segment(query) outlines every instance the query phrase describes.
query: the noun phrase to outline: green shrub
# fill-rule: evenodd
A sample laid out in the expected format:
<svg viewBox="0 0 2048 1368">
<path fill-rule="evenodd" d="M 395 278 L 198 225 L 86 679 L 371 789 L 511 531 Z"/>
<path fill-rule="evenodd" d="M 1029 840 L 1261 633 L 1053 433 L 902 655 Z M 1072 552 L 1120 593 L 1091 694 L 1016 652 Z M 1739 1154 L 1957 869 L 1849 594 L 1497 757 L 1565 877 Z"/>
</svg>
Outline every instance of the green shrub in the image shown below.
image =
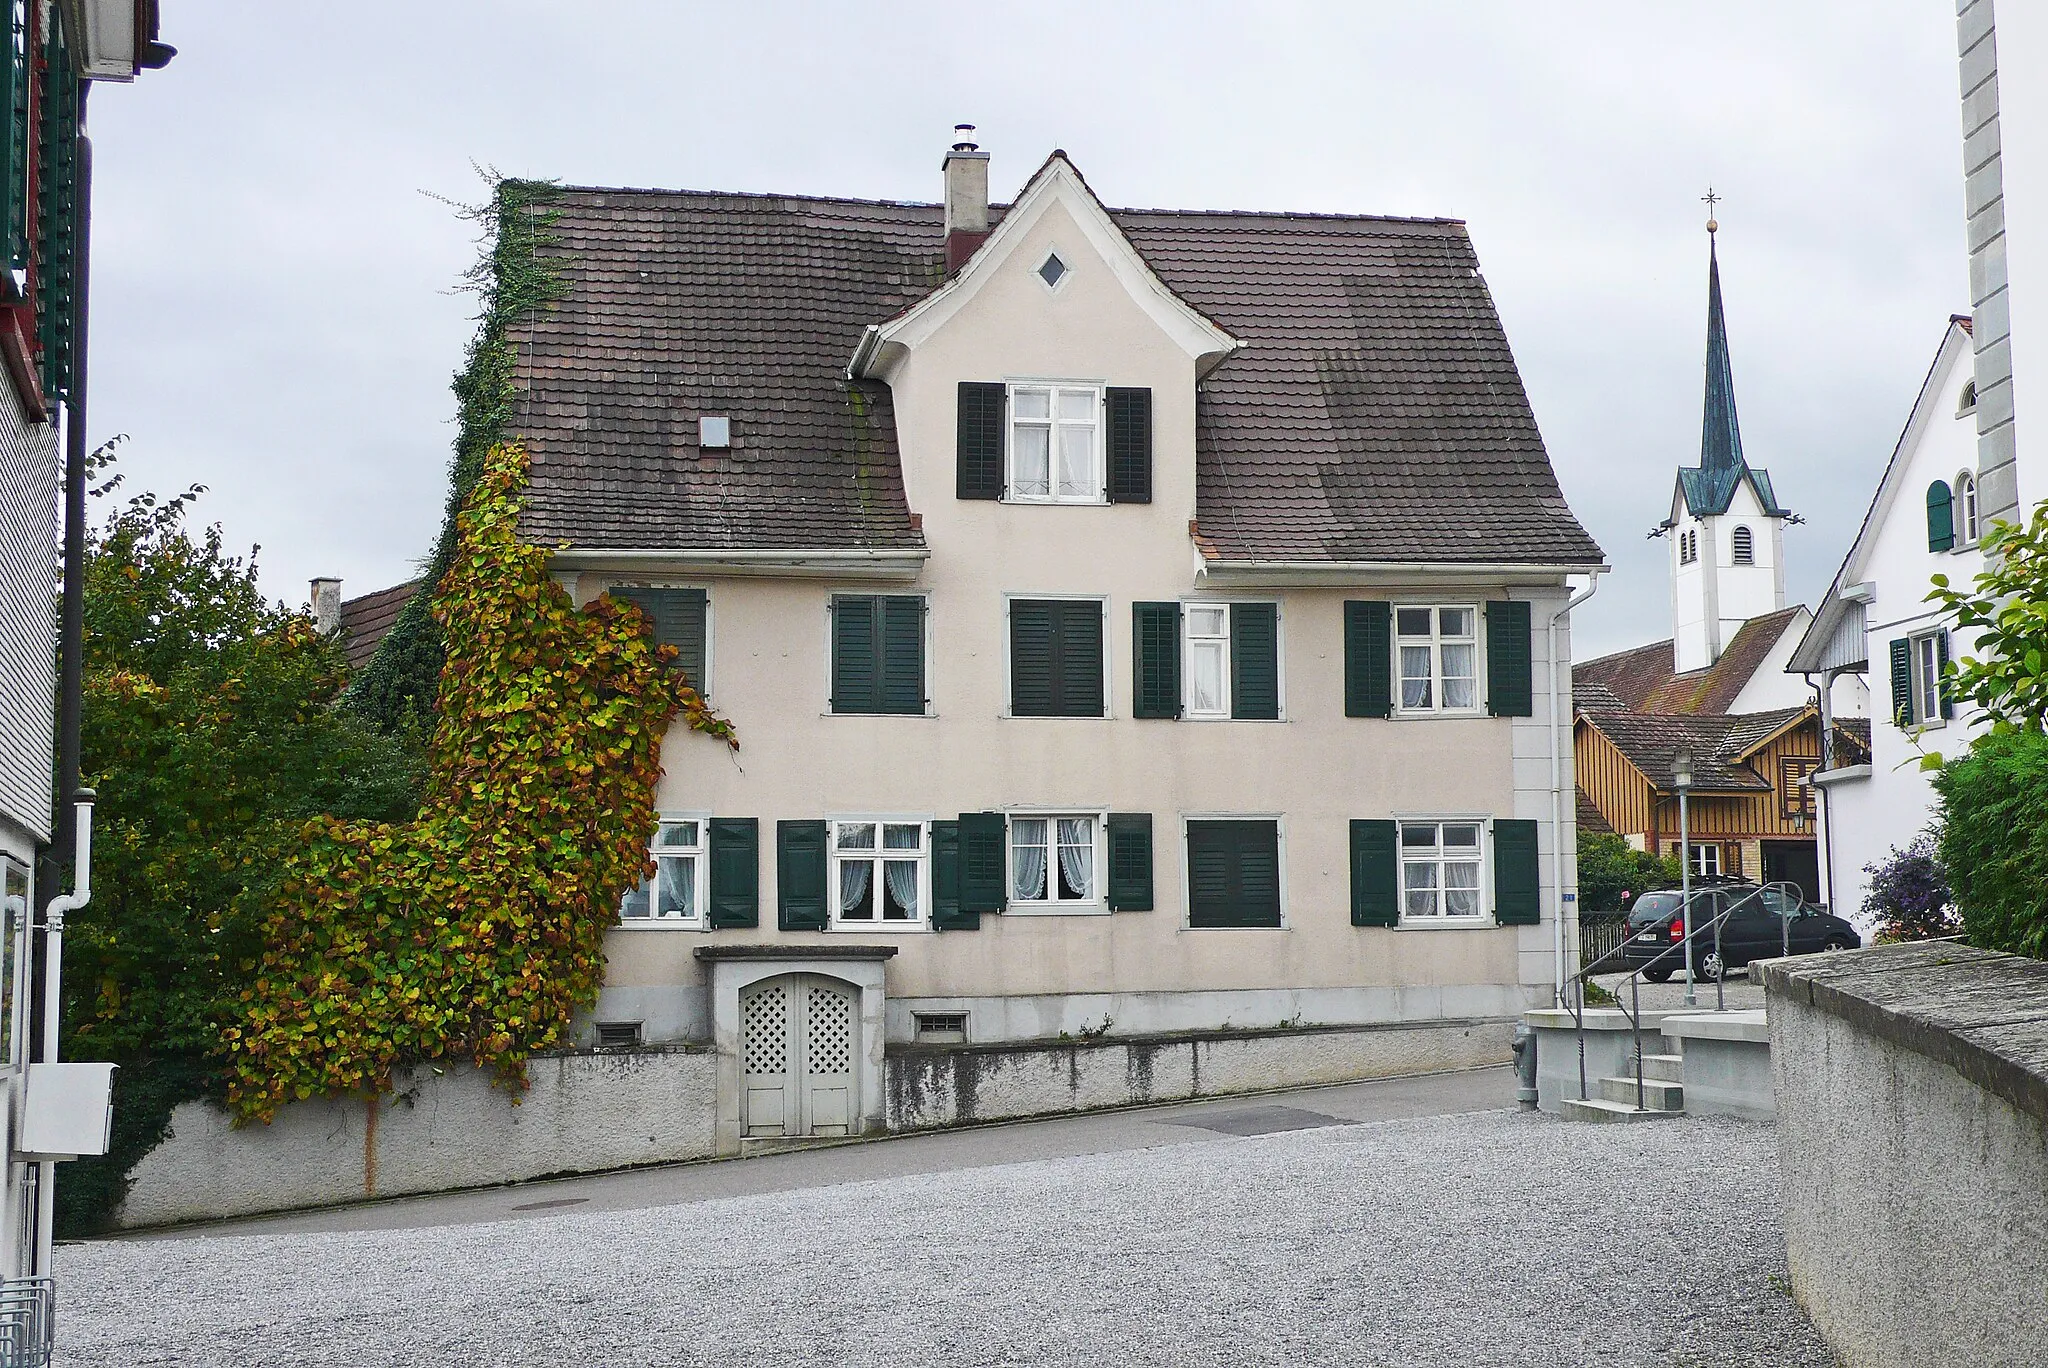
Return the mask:
<svg viewBox="0 0 2048 1368">
<path fill-rule="evenodd" d="M 1622 909 L 1624 899 L 1649 890 L 1677 885 L 1680 877 L 1677 861 L 1634 849 L 1624 837 L 1613 833 L 1581 831 L 1578 836 L 1577 872 L 1580 912 L 1607 912 Z"/>
<path fill-rule="evenodd" d="M 2034 728 L 2003 730 L 1980 738 L 1968 753 L 1943 765 L 1934 781 L 1944 812 L 1937 853 L 1961 910 L 1965 933 L 1971 945 L 2048 959 L 2048 735 Z"/>
</svg>

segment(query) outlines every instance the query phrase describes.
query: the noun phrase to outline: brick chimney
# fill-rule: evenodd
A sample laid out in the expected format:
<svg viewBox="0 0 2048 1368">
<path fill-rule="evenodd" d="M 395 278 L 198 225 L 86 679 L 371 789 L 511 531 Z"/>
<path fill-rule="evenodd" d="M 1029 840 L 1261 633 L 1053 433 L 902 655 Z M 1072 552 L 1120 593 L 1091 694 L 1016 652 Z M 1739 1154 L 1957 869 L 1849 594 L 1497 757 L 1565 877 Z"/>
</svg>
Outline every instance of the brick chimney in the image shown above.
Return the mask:
<svg viewBox="0 0 2048 1368">
<path fill-rule="evenodd" d="M 949 276 L 957 273 L 988 236 L 988 153 L 981 151 L 973 140 L 974 125 L 962 124 L 955 127 L 955 141 L 944 159 L 946 268 Z"/>
<path fill-rule="evenodd" d="M 310 601 L 311 613 L 317 630 L 323 635 L 333 635 L 341 625 L 341 601 L 340 594 L 342 581 L 338 578 L 315 578 L 310 581 Z"/>
</svg>

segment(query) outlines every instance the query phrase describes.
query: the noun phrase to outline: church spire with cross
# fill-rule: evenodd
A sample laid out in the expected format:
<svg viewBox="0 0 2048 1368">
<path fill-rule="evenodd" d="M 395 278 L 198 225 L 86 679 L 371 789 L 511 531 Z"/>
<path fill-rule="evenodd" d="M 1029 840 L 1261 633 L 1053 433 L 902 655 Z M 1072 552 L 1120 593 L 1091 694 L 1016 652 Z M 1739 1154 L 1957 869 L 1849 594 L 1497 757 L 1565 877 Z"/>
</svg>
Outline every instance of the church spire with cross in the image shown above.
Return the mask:
<svg viewBox="0 0 2048 1368">
<path fill-rule="evenodd" d="M 1768 472 L 1747 465 L 1738 422 L 1718 260 L 1718 220 L 1712 215 L 1720 198 L 1710 189 L 1703 199 L 1708 206 L 1709 276 L 1705 385 L 1699 466 L 1679 468 L 1667 529 L 1671 535 L 1674 665 L 1680 673 L 1710 667 L 1746 620 L 1785 607 L 1782 531 L 1791 514 L 1778 503 Z"/>
</svg>

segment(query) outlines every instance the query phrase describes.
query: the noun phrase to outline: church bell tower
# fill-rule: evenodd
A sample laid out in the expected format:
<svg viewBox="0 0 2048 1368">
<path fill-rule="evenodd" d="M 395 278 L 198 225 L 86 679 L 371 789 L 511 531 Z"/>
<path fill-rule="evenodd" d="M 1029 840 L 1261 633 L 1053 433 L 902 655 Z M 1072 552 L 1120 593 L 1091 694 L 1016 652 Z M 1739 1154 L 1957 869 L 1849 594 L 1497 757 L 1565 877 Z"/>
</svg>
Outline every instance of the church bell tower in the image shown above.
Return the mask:
<svg viewBox="0 0 2048 1368">
<path fill-rule="evenodd" d="M 1739 432 L 1718 265 L 1718 222 L 1710 216 L 1706 226 L 1710 239 L 1708 319 L 1702 447 L 1699 466 L 1679 468 L 1669 518 L 1660 529 L 1669 539 L 1675 667 L 1679 674 L 1711 667 L 1744 621 L 1785 607 L 1783 528 L 1791 514 L 1777 503 L 1768 472 L 1747 466 Z M 1716 197 L 1710 191 L 1707 200 L 1711 210 Z"/>
</svg>

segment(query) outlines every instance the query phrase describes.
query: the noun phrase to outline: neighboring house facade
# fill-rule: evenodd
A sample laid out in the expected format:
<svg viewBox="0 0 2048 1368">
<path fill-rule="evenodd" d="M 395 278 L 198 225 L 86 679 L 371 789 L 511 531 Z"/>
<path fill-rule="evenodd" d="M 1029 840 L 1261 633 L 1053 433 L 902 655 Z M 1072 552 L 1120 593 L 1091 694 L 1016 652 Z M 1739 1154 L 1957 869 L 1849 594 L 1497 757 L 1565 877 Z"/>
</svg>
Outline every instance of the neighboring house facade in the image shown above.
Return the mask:
<svg viewBox="0 0 2048 1368">
<path fill-rule="evenodd" d="M 1686 856 L 1695 872 L 1796 883 L 1810 901 L 1826 901 L 1810 775 L 1822 762 L 1820 706 L 1809 684 L 1786 674 L 1787 663 L 1812 618 L 1803 606 L 1785 604 L 1783 529 L 1793 516 L 1779 503 L 1768 472 L 1748 465 L 1740 437 L 1718 265 L 1717 225 L 1711 221 L 1706 373 L 1700 465 L 1678 470 L 1669 515 L 1655 530 L 1669 543 L 1673 637 L 1574 665 L 1576 778 L 1584 801 L 1638 849 Z M 1843 751 L 1854 746 L 1868 698 L 1854 678 L 1844 681 L 1832 706 Z M 1680 748 L 1691 754 L 1695 776 L 1683 831 L 1671 761 Z"/>
<path fill-rule="evenodd" d="M 1927 598 L 1934 574 L 1966 586 L 1984 566 L 1978 540 L 1989 520 L 1977 467 L 1979 398 L 1972 362 L 1972 319 L 1952 317 L 1855 540 L 1786 668 L 1810 681 L 1861 680 L 1876 665 L 1880 706 L 1868 750 L 1833 754 L 1815 780 L 1823 792 L 1823 848 L 1842 911 L 1859 914 L 1870 878 L 1868 868 L 1930 827 L 1937 805 L 1929 776 L 1917 763 L 1925 753 L 1958 754 L 1984 729 L 1982 723 L 1960 715 L 1940 685 L 1943 666 L 1974 647 L 1973 634 L 1959 634 Z"/>
<path fill-rule="evenodd" d="M 2048 70 L 2048 9 L 2022 0 L 1987 0 L 1958 0 L 1958 36 L 1971 311 L 1973 321 L 1971 371 L 1979 399 L 1973 411 L 1981 518 L 2021 521 L 2048 495 L 2038 472 L 2040 461 L 2021 458 L 2032 427 L 2048 409 L 2048 86 L 2038 79 L 2010 79 L 2015 74 Z"/>
<path fill-rule="evenodd" d="M 986 154 L 963 142 L 946 157 L 946 205 L 568 188 L 549 206 L 565 296 L 518 329 L 519 432 L 533 456 L 525 528 L 580 603 L 609 592 L 637 601 L 744 741 L 741 754 L 677 728 L 666 741 L 651 882 L 626 898 L 586 1040 L 714 1042 L 720 1054 L 720 1141 L 878 1127 L 884 1049 L 1303 1025 L 1497 1030 L 1553 995 L 1568 931 L 1573 849 L 1569 738 L 1567 576 L 1599 567 L 1602 554 L 1564 505 L 1463 224 L 1448 220 L 1105 210 L 1062 152 L 1052 155 L 1007 208 L 988 205 Z"/>
</svg>

